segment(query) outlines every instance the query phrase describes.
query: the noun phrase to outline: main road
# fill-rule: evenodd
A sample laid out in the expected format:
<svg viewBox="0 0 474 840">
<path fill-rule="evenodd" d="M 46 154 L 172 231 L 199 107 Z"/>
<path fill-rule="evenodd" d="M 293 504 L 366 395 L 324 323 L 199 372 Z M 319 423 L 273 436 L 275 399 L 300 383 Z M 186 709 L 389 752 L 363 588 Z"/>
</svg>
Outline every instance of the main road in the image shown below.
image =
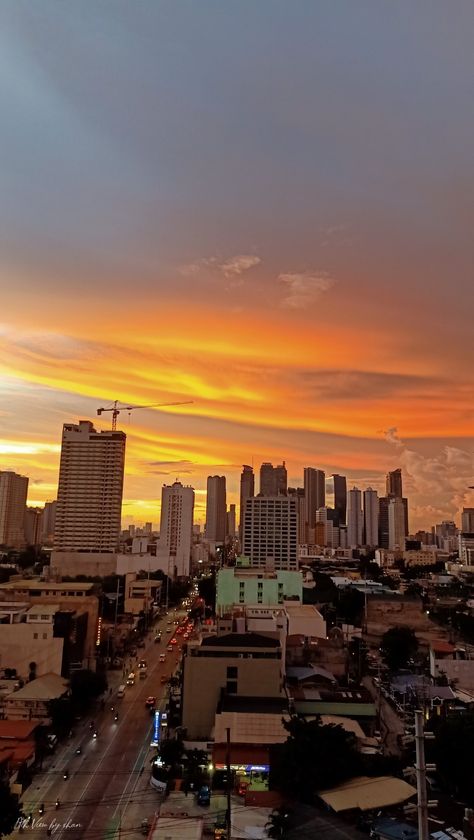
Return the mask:
<svg viewBox="0 0 474 840">
<path fill-rule="evenodd" d="M 149 695 L 157 697 L 157 707 L 164 709 L 167 686 L 160 681 L 163 675 L 171 676 L 179 662 L 182 637 L 178 635 L 172 652 L 166 651 L 177 628 L 173 625 L 171 634 L 166 632 L 166 626 L 177 618 L 184 619 L 184 614 L 171 612 L 160 621 L 162 639 L 160 643 L 154 643 L 155 628 L 149 635 L 145 649 L 139 649 L 137 659 L 145 659 L 147 663 L 147 678 L 140 680 L 137 667 L 135 685 L 127 687 L 125 697 L 118 699 L 115 691 L 94 720 L 99 736 L 94 739 L 89 720 L 82 722 L 73 739 L 55 754 L 54 760 L 35 786 L 35 780 L 23 799 L 23 810 L 34 818 L 27 833 L 39 837 L 48 835 L 48 828 L 57 840 L 113 840 L 116 836 L 133 833 L 125 830 L 125 824 L 136 822 L 138 831 L 143 817 L 151 820 L 159 802 L 159 794 L 149 785 L 150 771 L 150 760 L 155 751 L 149 746 L 152 739 L 152 718 L 144 703 Z M 111 704 L 118 711 L 119 719 L 115 722 Z M 40 816 L 39 809 L 43 802 L 46 812 Z M 166 662 L 160 662 L 160 655 L 166 652 Z M 61 803 L 58 810 L 55 805 L 57 798 Z M 68 770 L 68 779 L 64 779 L 64 770 Z M 75 753 L 78 747 L 82 748 L 80 754 Z"/>
</svg>

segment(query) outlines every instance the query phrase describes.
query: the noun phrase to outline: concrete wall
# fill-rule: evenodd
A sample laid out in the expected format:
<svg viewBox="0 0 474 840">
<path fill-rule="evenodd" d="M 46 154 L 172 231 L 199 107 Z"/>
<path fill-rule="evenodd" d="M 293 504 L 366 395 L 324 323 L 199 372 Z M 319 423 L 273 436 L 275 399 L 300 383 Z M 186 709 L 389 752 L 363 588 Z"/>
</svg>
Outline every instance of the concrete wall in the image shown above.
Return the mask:
<svg viewBox="0 0 474 840">
<path fill-rule="evenodd" d="M 98 576 L 103 577 L 109 575 L 115 574 L 117 565 L 117 553 L 103 553 L 64 551 L 53 551 L 51 555 L 51 575 L 56 573 L 63 576 L 71 576 L 84 575 L 92 577 Z"/>
<path fill-rule="evenodd" d="M 276 697 L 282 695 L 281 659 L 242 658 L 245 654 L 230 653 L 229 656 L 216 657 L 196 656 L 185 656 L 184 661 L 183 700 L 183 725 L 187 730 L 187 739 L 204 739 L 210 737 L 215 717 L 216 709 L 222 688 L 227 688 L 227 667 L 234 667 L 238 668 L 237 694 L 241 696 L 263 696 Z"/>
<path fill-rule="evenodd" d="M 20 623 L 5 625 L 0 625 L 0 639 L 1 661 L 2 668 L 16 668 L 18 676 L 27 679 L 29 671 L 29 663 L 35 661 L 37 666 L 36 673 L 38 677 L 48 673 L 61 674 L 61 670 L 63 654 L 63 638 L 53 638 L 53 625 L 45 622 L 37 623 Z"/>
</svg>

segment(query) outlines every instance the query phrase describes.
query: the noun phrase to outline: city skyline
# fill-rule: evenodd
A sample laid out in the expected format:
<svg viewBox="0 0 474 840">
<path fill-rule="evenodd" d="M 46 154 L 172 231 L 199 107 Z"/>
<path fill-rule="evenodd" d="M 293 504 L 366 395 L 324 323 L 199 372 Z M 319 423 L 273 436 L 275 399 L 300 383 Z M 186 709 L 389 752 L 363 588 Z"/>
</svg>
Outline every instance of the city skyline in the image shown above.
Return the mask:
<svg viewBox="0 0 474 840">
<path fill-rule="evenodd" d="M 196 6 L 98 3 L 92 15 L 44 0 L 40 10 L 4 2 L 0 14 L 3 192 L 8 198 L 0 207 L 2 312 L 0 319 L 0 468 L 28 476 L 31 506 L 56 497 L 62 425 L 90 419 L 98 430 L 110 429 L 110 416 L 97 417 L 97 408 L 117 400 L 137 404 L 194 400 L 191 405 L 119 415 L 119 428 L 127 433 L 123 522 L 159 521 L 161 486 L 177 479 L 196 488 L 196 520 L 204 522 L 207 475 L 226 474 L 228 503 L 238 503 L 241 465 L 286 462 L 289 486 L 301 485 L 305 466 L 347 476 L 347 486 L 371 487 L 382 496 L 387 472 L 402 467 L 412 530 L 460 516 L 461 507 L 474 505 L 472 415 L 472 190 L 469 177 L 474 124 L 470 88 L 474 9 L 432 6 L 428 33 L 424 7 L 370 2 L 290 6 L 274 1 L 219 10 L 208 0 Z"/>
</svg>

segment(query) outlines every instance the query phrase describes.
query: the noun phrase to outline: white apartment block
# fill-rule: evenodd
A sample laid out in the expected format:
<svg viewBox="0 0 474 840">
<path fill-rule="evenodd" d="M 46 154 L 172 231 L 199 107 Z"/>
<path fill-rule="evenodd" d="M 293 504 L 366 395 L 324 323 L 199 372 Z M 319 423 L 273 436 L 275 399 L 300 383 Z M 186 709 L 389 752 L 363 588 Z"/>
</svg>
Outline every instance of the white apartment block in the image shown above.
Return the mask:
<svg viewBox="0 0 474 840">
<path fill-rule="evenodd" d="M 401 497 L 389 498 L 388 509 L 388 548 L 392 550 L 397 549 L 405 550 L 406 526 L 406 512 L 404 502 Z"/>
<path fill-rule="evenodd" d="M 116 552 L 118 545 L 120 532 L 126 437 L 123 431 L 105 431 L 97 432 L 90 421 L 80 421 L 79 424 L 64 424 L 63 429 L 54 543 L 55 552 L 82 552 L 98 554 Z"/>
<path fill-rule="evenodd" d="M 295 498 L 279 496 L 275 497 L 258 497 L 246 499 L 243 527 L 243 554 L 248 557 L 252 566 L 280 569 L 294 570 L 298 569 L 298 521 L 297 502 Z"/>
<path fill-rule="evenodd" d="M 24 521 L 26 510 L 26 503 L 29 479 L 12 471 L 0 471 L 0 544 L 13 548 L 23 547 L 25 543 L 24 528 Z"/>
<path fill-rule="evenodd" d="M 167 561 L 171 576 L 189 576 L 193 528 L 194 501 L 195 496 L 193 487 L 183 486 L 179 481 L 170 486 L 164 484 L 162 491 L 160 530 L 160 537 L 158 555 L 160 559 Z"/>
</svg>

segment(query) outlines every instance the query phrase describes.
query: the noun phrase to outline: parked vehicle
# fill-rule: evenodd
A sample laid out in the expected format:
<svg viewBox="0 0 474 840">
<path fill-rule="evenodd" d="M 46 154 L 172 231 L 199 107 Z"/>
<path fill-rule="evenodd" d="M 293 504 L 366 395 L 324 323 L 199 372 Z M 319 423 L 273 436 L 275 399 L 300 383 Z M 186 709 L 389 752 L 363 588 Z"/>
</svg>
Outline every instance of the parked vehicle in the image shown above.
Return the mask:
<svg viewBox="0 0 474 840">
<path fill-rule="evenodd" d="M 208 785 L 202 785 L 197 794 L 196 799 L 197 805 L 201 806 L 206 807 L 210 805 L 210 795 L 211 797 L 210 789 Z"/>
</svg>

